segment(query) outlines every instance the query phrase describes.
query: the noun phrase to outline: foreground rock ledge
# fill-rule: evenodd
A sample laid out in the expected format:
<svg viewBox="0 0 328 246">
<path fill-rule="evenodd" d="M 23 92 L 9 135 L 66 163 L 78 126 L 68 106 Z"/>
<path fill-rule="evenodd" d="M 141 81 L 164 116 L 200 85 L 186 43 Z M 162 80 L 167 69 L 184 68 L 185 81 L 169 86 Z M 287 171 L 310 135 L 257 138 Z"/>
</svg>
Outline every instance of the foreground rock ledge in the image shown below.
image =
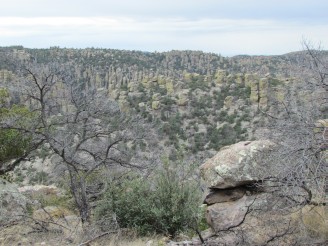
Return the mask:
<svg viewBox="0 0 328 246">
<path fill-rule="evenodd" d="M 206 183 L 207 187 L 213 189 L 223 189 L 241 186 L 254 183 L 264 177 L 260 177 L 261 170 L 265 170 L 266 174 L 270 173 L 270 166 L 265 166 L 265 162 L 261 162 L 261 157 L 274 148 L 275 144 L 269 140 L 259 140 L 257 141 L 244 141 L 222 148 L 215 156 L 204 163 L 201 167 L 201 174 L 203 179 Z"/>
<path fill-rule="evenodd" d="M 204 202 L 207 206 L 206 213 L 206 219 L 211 229 L 212 234 L 208 237 L 203 237 L 207 246 L 230 245 L 254 245 L 258 246 L 271 245 L 287 246 L 292 245 L 327 245 L 328 235 L 327 217 L 328 213 L 327 206 L 292 205 L 285 199 L 281 199 L 271 190 L 257 184 L 262 184 L 265 177 L 276 176 L 279 171 L 274 163 L 269 163 L 270 151 L 274 149 L 275 144 L 267 139 L 257 141 L 245 141 L 222 148 L 216 155 L 201 166 L 201 175 L 207 185 L 207 193 Z M 190 242 L 190 244 L 173 244 L 176 245 L 201 245 L 200 242 Z"/>
</svg>

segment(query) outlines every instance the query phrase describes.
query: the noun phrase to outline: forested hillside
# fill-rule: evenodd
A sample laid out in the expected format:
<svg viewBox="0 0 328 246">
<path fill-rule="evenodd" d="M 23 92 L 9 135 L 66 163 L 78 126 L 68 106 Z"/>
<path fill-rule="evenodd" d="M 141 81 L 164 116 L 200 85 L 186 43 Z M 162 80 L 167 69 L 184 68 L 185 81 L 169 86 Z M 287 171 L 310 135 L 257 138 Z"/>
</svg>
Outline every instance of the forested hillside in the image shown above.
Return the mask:
<svg viewBox="0 0 328 246">
<path fill-rule="evenodd" d="M 117 101 L 123 110 L 136 113 L 141 115 L 150 122 L 157 122 L 159 130 L 164 134 L 163 144 L 169 147 L 183 145 L 195 154 L 200 151 L 209 150 L 217 150 L 222 146 L 243 140 L 254 138 L 258 124 L 264 124 L 265 120 L 258 110 L 259 106 L 268 110 L 273 102 L 274 97 L 282 99 L 284 91 L 283 87 L 285 82 L 294 80 L 288 72 L 292 70 L 285 65 L 295 68 L 300 64 L 290 55 L 271 57 L 239 57 L 227 58 L 214 54 L 192 51 L 175 51 L 160 53 L 98 49 L 60 49 L 55 47 L 48 49 L 26 49 L 21 47 L 2 48 L 2 52 L 9 52 L 19 62 L 33 62 L 45 67 L 49 64 L 59 64 L 73 79 L 78 81 L 83 89 L 88 90 L 95 88 L 105 90 L 111 98 Z M 4 87 L 8 84 L 16 83 L 15 68 L 4 60 L 1 65 L 0 82 Z M 69 106 L 62 103 L 63 110 Z"/>
<path fill-rule="evenodd" d="M 325 219 L 327 159 L 327 51 L 309 50 L 277 56 L 241 56 L 229 57 L 198 51 L 147 52 L 93 48 L 85 49 L 70 49 L 55 47 L 47 49 L 30 49 L 18 46 L 0 48 L 0 174 L 4 189 L 0 196 L 6 209 L 0 209 L 0 227 L 30 231 L 30 229 L 49 234 L 48 241 L 56 242 L 55 232 L 66 236 L 61 242 L 87 244 L 102 237 L 133 231 L 139 236 L 164 235 L 176 240 L 184 233 L 200 237 L 195 245 L 205 244 L 205 240 L 215 246 L 230 240 L 237 245 L 265 245 L 275 240 L 279 243 L 297 243 L 305 239 L 309 242 L 322 242 L 327 226 L 319 222 L 320 229 L 310 227 L 314 222 L 304 222 L 304 228 L 298 227 L 296 211 L 313 210 Z M 203 192 L 206 197 L 201 207 Z M 280 215 L 289 212 L 286 218 Z M 228 217 L 236 212 L 235 218 Z M 256 226 L 265 228 L 258 231 Z M 5 237 L 10 234 L 3 230 Z M 248 224 L 256 224 L 252 229 Z"/>
</svg>

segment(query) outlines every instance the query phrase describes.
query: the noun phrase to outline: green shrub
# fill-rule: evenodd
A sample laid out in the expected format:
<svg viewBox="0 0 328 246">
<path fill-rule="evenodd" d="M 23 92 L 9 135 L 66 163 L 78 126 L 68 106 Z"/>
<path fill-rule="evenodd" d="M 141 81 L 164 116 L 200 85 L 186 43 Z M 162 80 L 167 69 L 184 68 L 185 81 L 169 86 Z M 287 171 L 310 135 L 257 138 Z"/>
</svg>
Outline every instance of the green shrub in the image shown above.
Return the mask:
<svg viewBox="0 0 328 246">
<path fill-rule="evenodd" d="M 24 154 L 24 152 L 27 148 L 30 140 L 28 138 L 24 138 L 22 134 L 16 130 L 5 130 L 1 129 L 0 132 L 0 146 L 1 144 L 0 153 L 0 162 L 4 162 L 9 160 L 20 156 Z"/>
<path fill-rule="evenodd" d="M 112 182 L 104 198 L 96 210 L 96 220 L 102 220 L 102 218 L 111 218 L 115 217 L 120 227 L 136 229 L 141 235 L 155 233 L 159 233 L 174 236 L 181 231 L 185 231 L 191 228 L 195 229 L 198 225 L 199 218 L 202 213 L 200 213 L 200 203 L 201 193 L 199 189 L 198 184 L 195 180 L 190 180 L 187 178 L 192 176 L 184 165 L 180 166 L 165 159 L 163 167 L 156 172 L 151 178 L 145 179 L 141 177 L 126 177 L 123 181 L 119 180 Z"/>
<path fill-rule="evenodd" d="M 7 103 L 10 99 L 8 91 L 0 88 L 0 117 L 1 121 L 8 119 L 15 122 L 15 129 L 3 128 L 0 129 L 0 166 L 7 161 L 22 156 L 30 148 L 31 140 L 31 135 L 23 133 L 16 129 L 22 128 L 25 129 L 32 123 L 36 115 L 32 112 L 26 107 L 21 105 L 10 105 Z"/>
<path fill-rule="evenodd" d="M 153 196 L 154 195 L 150 189 L 149 185 L 146 181 L 139 177 L 135 177 L 131 180 L 127 179 L 122 182 L 113 182 L 110 187 L 100 205 L 96 210 L 96 216 L 97 220 L 101 220 L 102 218 L 111 219 L 114 214 L 120 227 L 136 229 L 140 234 L 145 234 L 153 230 L 152 225 L 154 224 L 152 212 L 151 213 Z"/>
</svg>

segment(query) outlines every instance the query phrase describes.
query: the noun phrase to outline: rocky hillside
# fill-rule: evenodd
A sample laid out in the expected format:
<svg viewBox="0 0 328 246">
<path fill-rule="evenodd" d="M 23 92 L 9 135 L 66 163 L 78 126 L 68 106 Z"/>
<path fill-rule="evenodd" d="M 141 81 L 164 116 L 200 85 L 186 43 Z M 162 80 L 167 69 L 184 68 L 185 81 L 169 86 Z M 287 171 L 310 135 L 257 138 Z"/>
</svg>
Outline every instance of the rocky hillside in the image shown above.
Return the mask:
<svg viewBox="0 0 328 246">
<path fill-rule="evenodd" d="M 197 51 L 174 51 L 159 53 L 103 49 L 62 49 L 55 47 L 48 49 L 28 49 L 21 47 L 9 47 L 0 49 L 2 53 L 10 54 L 16 61 L 25 62 L 35 61 L 40 65 L 59 64 L 78 81 L 84 89 L 96 88 L 107 91 L 109 96 L 117 101 L 123 110 L 140 114 L 150 122 L 155 122 L 164 136 L 162 144 L 175 150 L 180 145 L 194 153 L 202 153 L 209 157 L 222 146 L 241 141 L 255 138 L 261 126 L 265 125 L 267 120 L 260 111 L 274 111 L 273 106 L 277 100 L 283 100 L 285 96 L 285 83 L 295 82 L 295 78 L 289 78 L 293 75 L 290 68 L 297 69 L 303 53 L 290 54 L 270 57 L 259 57 L 241 56 L 226 58 L 219 55 Z M 0 86 L 5 87 L 15 84 L 16 78 L 14 67 L 3 58 L 0 64 Z M 68 110 L 69 106 L 65 103 L 61 103 L 62 110 Z M 12 97 L 13 104 L 20 99 Z"/>
<path fill-rule="evenodd" d="M 4 209 L 0 211 L 0 226 L 28 234 L 33 232 L 57 233 L 50 241 L 56 242 L 58 232 L 65 236 L 64 241 L 69 244 L 97 239 L 113 229 L 120 234 L 122 228 L 162 234 L 178 238 L 178 232 L 194 229 L 199 237 L 190 245 L 201 245 L 204 240 L 210 245 L 296 245 L 308 238 L 310 243 L 321 243 L 326 239 L 327 225 L 319 217 L 326 218 L 327 129 L 326 80 L 319 81 L 303 66 L 307 53 L 300 52 L 277 56 L 238 56 L 230 58 L 198 51 L 174 51 L 159 53 L 102 49 L 28 49 L 18 46 L 0 48 L 0 96 L 3 136 L 0 143 L 9 147 L 13 155 L 0 160 L 4 193 L 0 193 Z M 207 225 L 199 210 L 201 191 L 205 191 L 204 205 Z M 143 166 L 129 165 L 131 160 L 153 162 L 142 173 Z M 144 131 L 146 125 L 153 142 L 144 141 L 146 135 L 131 136 Z M 22 215 L 29 228 L 18 230 Z M 7 238 L 11 231 L 0 230 L 0 238 Z M 26 151 L 31 138 L 37 144 Z M 13 242 L 21 242 L 22 238 L 8 237 Z M 327 53 L 323 51 L 321 61 L 327 61 Z M 11 164 L 23 160 L 18 167 Z M 91 231 L 88 227 L 90 220 L 93 224 Z M 32 81 L 32 86 L 24 86 Z M 174 242 L 168 245 L 181 245 Z M 312 70 L 321 66 L 312 66 Z M 10 165 L 17 168 L 8 169 Z"/>
</svg>

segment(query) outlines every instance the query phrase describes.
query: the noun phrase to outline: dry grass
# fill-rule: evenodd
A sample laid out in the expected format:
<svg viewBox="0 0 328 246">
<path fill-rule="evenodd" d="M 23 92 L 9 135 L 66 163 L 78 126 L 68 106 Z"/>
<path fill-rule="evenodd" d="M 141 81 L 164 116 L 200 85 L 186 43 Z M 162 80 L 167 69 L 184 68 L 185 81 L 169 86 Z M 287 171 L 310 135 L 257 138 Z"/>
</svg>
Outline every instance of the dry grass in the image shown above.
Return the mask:
<svg viewBox="0 0 328 246">
<path fill-rule="evenodd" d="M 23 246 L 28 245 L 51 245 L 55 246 L 62 245 L 76 245 L 68 241 L 67 238 L 63 237 L 61 233 L 57 231 L 43 232 L 38 232 L 33 230 L 30 226 L 24 224 L 15 225 L 10 227 L 5 228 L 1 228 L 0 233 L 0 246 L 4 246 L 21 245 Z"/>
<path fill-rule="evenodd" d="M 154 238 L 146 237 L 148 238 L 130 238 L 132 239 L 126 238 L 113 238 L 101 241 L 102 242 L 96 242 L 93 244 L 90 245 L 94 246 L 106 246 L 104 245 L 113 246 L 164 246 L 165 244 L 165 242 L 156 237 Z"/>
<path fill-rule="evenodd" d="M 76 246 L 88 240 L 84 239 L 79 233 L 73 234 L 69 237 L 67 237 L 67 234 L 62 232 L 53 230 L 46 232 L 34 231 L 30 224 L 20 223 L 22 224 L 13 225 L 9 227 L 4 228 L 0 228 L 0 246 L 5 246 L 20 245 L 24 246 L 30 245 L 37 246 L 41 245 L 52 246 L 64 245 L 71 246 Z M 91 242 L 88 246 L 165 246 L 165 238 L 158 236 L 142 237 L 138 237 L 135 233 L 131 232 L 132 233 L 125 233 L 110 234 L 99 238 Z M 89 239 L 93 237 L 89 237 Z"/>
<path fill-rule="evenodd" d="M 294 214 L 292 214 L 292 218 L 295 224 L 301 231 L 301 235 L 306 239 L 316 239 L 320 241 L 328 240 L 328 208 L 325 206 L 313 206 L 307 205 Z"/>
<path fill-rule="evenodd" d="M 122 230 L 121 232 L 113 234 L 109 234 L 103 237 L 98 238 L 90 243 L 90 246 L 163 246 L 167 244 L 165 242 L 167 238 L 160 236 L 157 235 L 145 237 L 139 237 L 134 230 Z"/>
<path fill-rule="evenodd" d="M 315 207 L 311 206 L 307 206 L 302 209 L 302 211 L 301 218 L 303 223 L 312 235 L 314 237 L 319 237 L 323 238 L 328 239 L 328 211 L 327 207 L 323 206 L 317 206 Z"/>
</svg>

